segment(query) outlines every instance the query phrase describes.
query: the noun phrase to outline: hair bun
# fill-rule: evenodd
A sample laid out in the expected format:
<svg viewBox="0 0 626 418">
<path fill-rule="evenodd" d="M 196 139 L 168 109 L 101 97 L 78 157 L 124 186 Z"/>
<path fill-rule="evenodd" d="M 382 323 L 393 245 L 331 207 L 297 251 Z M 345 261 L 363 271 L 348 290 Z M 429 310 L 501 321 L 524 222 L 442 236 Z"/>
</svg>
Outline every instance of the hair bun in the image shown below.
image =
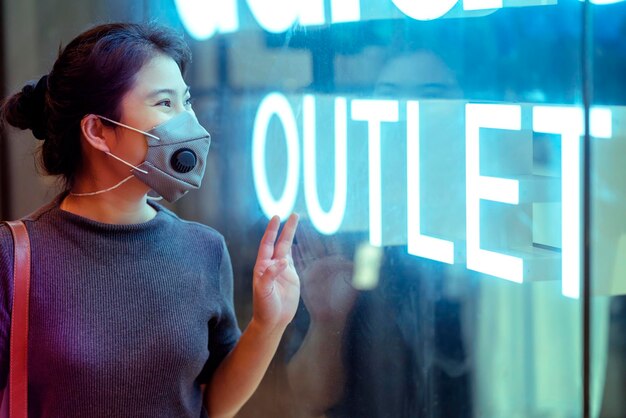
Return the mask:
<svg viewBox="0 0 626 418">
<path fill-rule="evenodd" d="M 44 75 L 36 84 L 31 82 L 25 85 L 21 91 L 10 98 L 3 106 L 2 112 L 4 118 L 10 124 L 21 129 L 31 129 L 35 137 L 41 140 L 45 139 L 46 133 L 45 103 L 45 99 L 47 88 L 47 82 L 48 76 Z"/>
<path fill-rule="evenodd" d="M 36 138 L 41 140 L 45 139 L 46 134 L 45 107 L 45 97 L 47 89 L 47 82 L 48 76 L 44 74 L 34 87 L 31 83 L 27 85 L 22 89 L 22 103 L 24 111 L 31 123 L 30 128 Z"/>
</svg>

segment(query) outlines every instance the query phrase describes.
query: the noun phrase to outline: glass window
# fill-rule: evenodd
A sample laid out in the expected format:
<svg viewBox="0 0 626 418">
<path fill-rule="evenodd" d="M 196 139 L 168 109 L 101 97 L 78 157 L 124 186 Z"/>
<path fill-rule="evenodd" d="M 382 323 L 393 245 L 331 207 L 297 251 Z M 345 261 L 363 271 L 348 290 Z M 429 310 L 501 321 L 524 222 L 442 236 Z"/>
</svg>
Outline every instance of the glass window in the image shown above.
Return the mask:
<svg viewBox="0 0 626 418">
<path fill-rule="evenodd" d="M 215 144 L 205 190 L 186 202 L 188 212 L 219 227 L 227 235 L 238 277 L 240 316 L 245 321 L 250 312 L 249 278 L 258 239 L 269 216 L 297 211 L 302 218 L 293 253 L 302 283 L 302 303 L 260 392 L 244 411 L 243 416 L 315 414 L 331 417 L 583 417 L 584 387 L 590 389 L 592 416 L 619 416 L 623 356 L 621 300 L 626 274 L 620 200 L 623 195 L 618 128 L 622 95 L 624 7 L 620 4 L 590 5 L 594 26 L 585 26 L 583 1 L 370 1 L 258 2 L 226 2 L 194 30 L 203 9 L 185 9 L 179 0 L 177 12 L 194 40 L 196 62 L 190 82 L 200 103 L 198 113 L 212 130 Z M 583 276 L 585 231 L 583 199 L 585 118 L 584 99 L 584 42 L 592 38 L 594 106 L 589 109 L 592 143 L 592 265 L 594 291 L 590 382 L 583 380 Z"/>
<path fill-rule="evenodd" d="M 173 207 L 182 217 L 210 224 L 225 235 L 234 267 L 236 304 L 240 325 L 245 326 L 252 314 L 251 277 L 259 241 L 270 216 L 299 212 L 301 219 L 292 254 L 301 279 L 301 304 L 260 387 L 238 417 L 306 417 L 553 418 L 626 416 L 626 298 L 626 170 L 622 161 L 626 151 L 626 2 L 615 0 L 277 0 L 170 1 L 150 0 L 139 4 L 82 2 L 79 23 L 100 15 L 109 20 L 155 20 L 184 30 L 195 55 L 187 76 L 197 116 L 213 137 L 204 184 Z M 71 39 L 66 19 L 56 16 L 50 30 Z M 36 13 L 39 22 L 47 22 L 51 2 Z M 32 30 L 44 46 L 58 38 Z M 29 49 L 10 47 L 13 55 Z M 23 13 L 8 8 L 7 17 Z"/>
</svg>

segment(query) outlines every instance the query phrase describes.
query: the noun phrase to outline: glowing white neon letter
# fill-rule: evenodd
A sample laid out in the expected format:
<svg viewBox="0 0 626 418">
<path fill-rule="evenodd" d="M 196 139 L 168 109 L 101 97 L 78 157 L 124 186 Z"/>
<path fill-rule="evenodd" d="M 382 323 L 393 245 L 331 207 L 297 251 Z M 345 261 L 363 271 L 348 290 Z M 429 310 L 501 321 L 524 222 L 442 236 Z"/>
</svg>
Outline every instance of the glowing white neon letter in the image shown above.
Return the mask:
<svg viewBox="0 0 626 418">
<path fill-rule="evenodd" d="M 288 0 L 247 0 L 248 5 L 250 10 L 259 24 L 268 32 L 277 33 L 283 32 L 290 28 L 296 21 L 299 15 L 299 9 L 300 1 Z"/>
<path fill-rule="evenodd" d="M 333 23 L 360 21 L 360 0 L 331 0 L 331 19 Z"/>
<path fill-rule="evenodd" d="M 305 95 L 303 106 L 303 149 L 305 158 L 303 163 L 304 169 L 304 185 L 307 210 L 314 227 L 322 233 L 329 235 L 337 231 L 342 222 L 345 213 L 347 196 L 347 102 L 345 98 L 335 98 L 335 181 L 333 202 L 330 210 L 326 213 L 321 207 L 317 190 L 316 153 L 316 122 L 315 99 L 312 95 Z"/>
<path fill-rule="evenodd" d="M 397 122 L 399 117 L 398 112 L 398 102 L 391 100 L 353 100 L 351 104 L 351 116 L 353 120 L 364 121 L 368 121 L 368 148 L 369 170 L 369 238 L 372 245 L 378 246 L 382 245 L 382 234 L 381 171 L 381 133 L 380 131 L 382 122 Z"/>
<path fill-rule="evenodd" d="M 391 0 L 401 12 L 414 19 L 419 20 L 433 20 L 441 17 L 451 10 L 458 1 L 459 0 Z"/>
<path fill-rule="evenodd" d="M 419 120 L 419 103 L 415 101 L 407 101 L 407 221 L 408 253 L 414 255 L 450 264 L 454 264 L 454 244 L 449 241 L 421 234 L 421 211 L 420 202 L 421 198 L 420 185 L 420 143 Z"/>
<path fill-rule="evenodd" d="M 513 204 L 519 204 L 519 182 L 514 180 L 480 175 L 480 128 L 516 130 L 521 130 L 521 109 L 519 105 L 466 104 L 466 188 L 467 212 L 466 216 L 467 228 L 466 238 L 467 242 L 467 268 L 501 278 L 521 283 L 523 279 L 523 262 L 521 258 L 481 249 L 480 244 L 480 199 Z"/>
<path fill-rule="evenodd" d="M 194 39 L 201 40 L 207 39 L 213 36 L 218 31 L 224 33 L 237 31 L 239 27 L 237 0 L 175 0 L 175 5 L 182 22 L 187 31 Z"/>
<path fill-rule="evenodd" d="M 325 19 L 324 0 L 300 0 L 299 19 L 300 24 L 305 25 L 321 25 L 325 23 Z"/>
<path fill-rule="evenodd" d="M 278 93 L 270 93 L 263 100 L 259 106 L 254 122 L 252 150 L 253 176 L 256 193 L 262 209 L 264 213 L 268 218 L 274 215 L 278 215 L 283 219 L 293 212 L 298 190 L 300 154 L 298 133 L 295 119 L 290 105 L 285 96 Z M 281 199 L 275 200 L 271 193 L 268 182 L 265 161 L 265 156 L 267 137 L 267 129 L 273 115 L 277 116 L 283 126 L 287 148 L 287 170 L 285 187 Z"/>
<path fill-rule="evenodd" d="M 583 112 L 581 108 L 536 106 L 533 110 L 533 131 L 561 135 L 561 167 L 562 209 L 561 213 L 562 231 L 562 295 L 578 299 L 580 293 L 581 265 L 582 236 L 581 231 L 581 173 L 580 169 L 581 159 L 581 136 L 584 132 Z M 612 134 L 611 129 L 611 110 L 598 108 L 591 110 L 591 134 L 595 137 L 610 138 Z"/>
<path fill-rule="evenodd" d="M 324 12 L 324 4 L 323 0 L 247 0 L 248 5 L 250 10 L 259 24 L 266 30 L 273 33 L 280 33 L 285 31 L 298 21 L 304 25 L 313 25 L 325 23 Z"/>
</svg>

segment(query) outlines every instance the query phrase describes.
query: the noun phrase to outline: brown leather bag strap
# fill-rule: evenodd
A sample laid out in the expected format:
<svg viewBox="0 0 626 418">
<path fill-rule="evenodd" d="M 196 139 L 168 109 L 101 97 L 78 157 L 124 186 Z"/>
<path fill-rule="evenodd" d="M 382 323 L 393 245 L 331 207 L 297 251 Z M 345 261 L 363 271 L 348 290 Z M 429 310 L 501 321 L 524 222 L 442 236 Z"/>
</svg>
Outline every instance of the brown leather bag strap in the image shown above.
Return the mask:
<svg viewBox="0 0 626 418">
<path fill-rule="evenodd" d="M 9 418 L 27 418 L 28 393 L 28 375 L 27 371 L 28 351 L 28 336 L 29 302 L 31 263 L 31 250 L 29 237 L 25 224 L 21 221 L 12 221 L 7 223 L 12 232 L 14 243 L 14 285 L 10 342 L 9 401 Z"/>
</svg>

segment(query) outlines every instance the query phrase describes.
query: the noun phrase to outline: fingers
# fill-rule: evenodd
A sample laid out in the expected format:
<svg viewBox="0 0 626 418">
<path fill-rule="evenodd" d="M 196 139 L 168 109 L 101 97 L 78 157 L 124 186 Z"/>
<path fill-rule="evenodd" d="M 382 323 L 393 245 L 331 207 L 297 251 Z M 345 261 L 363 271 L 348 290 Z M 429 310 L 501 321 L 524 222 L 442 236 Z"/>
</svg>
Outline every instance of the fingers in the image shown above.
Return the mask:
<svg viewBox="0 0 626 418">
<path fill-rule="evenodd" d="M 276 239 L 280 224 L 280 220 L 278 216 L 273 216 L 267 227 L 260 244 L 256 264 L 260 265 L 272 259 L 280 259 L 285 258 L 289 263 L 293 264 L 291 252 L 291 248 L 299 219 L 298 215 L 294 213 L 288 219 L 276 243 Z"/>
<path fill-rule="evenodd" d="M 274 248 L 273 258 L 276 259 L 283 258 L 291 255 L 291 248 L 299 219 L 298 215 L 294 213 L 288 219 L 282 231 Z"/>
<path fill-rule="evenodd" d="M 267 268 L 260 277 L 258 284 L 260 286 L 259 290 L 261 291 L 262 296 L 266 296 L 272 292 L 274 280 L 286 269 L 289 263 L 286 259 L 282 258 Z"/>
<path fill-rule="evenodd" d="M 280 218 L 278 216 L 274 216 L 270 220 L 261 241 L 257 257 L 257 261 L 271 259 L 274 253 L 274 245 L 278 231 L 280 222 Z"/>
</svg>

